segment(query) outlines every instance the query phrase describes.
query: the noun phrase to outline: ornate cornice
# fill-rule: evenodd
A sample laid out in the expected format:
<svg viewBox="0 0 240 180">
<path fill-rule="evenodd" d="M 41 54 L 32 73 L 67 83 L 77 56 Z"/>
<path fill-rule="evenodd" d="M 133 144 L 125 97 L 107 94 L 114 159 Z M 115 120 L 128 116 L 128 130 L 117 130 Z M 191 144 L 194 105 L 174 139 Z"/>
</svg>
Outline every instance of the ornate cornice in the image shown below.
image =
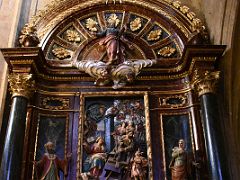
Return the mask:
<svg viewBox="0 0 240 180">
<path fill-rule="evenodd" d="M 192 81 L 192 86 L 198 94 L 198 96 L 201 96 L 208 93 L 215 93 L 216 88 L 220 75 L 220 71 L 212 71 L 214 72 L 207 71 L 203 71 L 195 70 L 194 73 Z"/>
<path fill-rule="evenodd" d="M 32 74 L 19 74 L 13 73 L 8 76 L 9 86 L 10 84 L 10 89 L 12 96 L 13 97 L 17 96 L 21 96 L 26 98 L 29 99 L 34 91 L 36 90 L 35 86 L 35 82 L 32 78 Z"/>
</svg>

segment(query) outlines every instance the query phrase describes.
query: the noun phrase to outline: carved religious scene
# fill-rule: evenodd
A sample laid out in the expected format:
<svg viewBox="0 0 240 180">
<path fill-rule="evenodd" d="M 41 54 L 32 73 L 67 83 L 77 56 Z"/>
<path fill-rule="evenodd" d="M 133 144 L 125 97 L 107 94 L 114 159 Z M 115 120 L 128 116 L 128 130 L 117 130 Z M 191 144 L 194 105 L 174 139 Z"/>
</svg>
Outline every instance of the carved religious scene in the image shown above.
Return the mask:
<svg viewBox="0 0 240 180">
<path fill-rule="evenodd" d="M 83 143 L 82 170 L 81 177 L 84 179 L 90 178 L 95 179 L 126 179 L 137 178 L 148 179 L 149 175 L 149 168 L 151 163 L 148 160 L 146 129 L 148 129 L 146 122 L 145 112 L 143 99 L 132 99 L 126 98 L 114 99 L 108 98 L 108 100 L 103 100 L 99 99 L 97 102 L 90 99 L 86 101 L 86 111 L 85 109 L 86 116 L 83 120 Z"/>
<path fill-rule="evenodd" d="M 221 179 L 219 173 L 221 169 L 218 163 L 221 152 L 216 137 L 217 133 L 213 127 L 218 126 L 218 121 L 215 97 L 215 93 L 220 74 L 216 67 L 226 47 L 222 45 L 211 45 L 206 26 L 190 8 L 180 1 L 164 0 L 149 1 L 145 0 L 99 0 L 89 1 L 55 0 L 47 6 L 45 10 L 38 11 L 23 28 L 19 37 L 19 47 L 0 49 L 8 65 L 9 70 L 6 106 L 7 111 L 4 116 L 9 127 L 4 137 L 6 142 L 1 150 L 3 155 L 0 174 L 6 177 L 12 175 L 13 179 L 24 179 L 91 180 L 194 180 Z"/>
</svg>

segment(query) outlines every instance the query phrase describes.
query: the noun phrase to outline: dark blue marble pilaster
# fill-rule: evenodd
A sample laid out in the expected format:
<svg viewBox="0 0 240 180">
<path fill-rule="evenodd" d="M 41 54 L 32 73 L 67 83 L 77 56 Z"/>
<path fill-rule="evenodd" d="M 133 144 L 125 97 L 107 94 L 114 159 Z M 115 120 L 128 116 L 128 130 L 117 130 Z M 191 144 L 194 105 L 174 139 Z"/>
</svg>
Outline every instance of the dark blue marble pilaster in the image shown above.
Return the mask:
<svg viewBox="0 0 240 180">
<path fill-rule="evenodd" d="M 21 175 L 21 167 L 22 161 L 23 149 L 25 130 L 27 107 L 28 100 L 24 97 L 19 97 L 17 96 L 12 98 L 12 104 L 9 118 L 8 127 L 5 142 L 3 152 L 1 163 L 1 167 L 0 172 L 1 180 L 16 180 L 20 179 Z"/>
<path fill-rule="evenodd" d="M 226 160 L 225 162 L 226 156 L 223 141 L 220 124 L 221 122 L 219 116 L 219 114 L 217 102 L 215 95 L 211 93 L 207 93 L 209 94 L 205 94 L 200 97 L 202 112 L 203 124 L 205 140 L 207 153 L 208 163 L 208 167 L 210 175 L 210 179 L 213 180 L 223 180 L 221 179 L 227 180 L 228 178 L 228 174 Z"/>
</svg>

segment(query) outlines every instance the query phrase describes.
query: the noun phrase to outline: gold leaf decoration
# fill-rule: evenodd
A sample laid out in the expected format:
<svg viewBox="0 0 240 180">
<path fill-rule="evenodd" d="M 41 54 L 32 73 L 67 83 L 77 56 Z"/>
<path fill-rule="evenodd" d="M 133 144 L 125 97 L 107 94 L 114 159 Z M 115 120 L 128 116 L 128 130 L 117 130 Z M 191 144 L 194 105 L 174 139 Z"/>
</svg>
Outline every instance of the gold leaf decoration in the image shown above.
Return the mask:
<svg viewBox="0 0 240 180">
<path fill-rule="evenodd" d="M 156 29 L 158 30 L 154 30 L 149 33 L 147 37 L 147 40 L 150 41 L 154 41 L 159 40 L 161 35 L 162 31 L 161 29 Z"/>
<path fill-rule="evenodd" d="M 87 29 L 88 29 L 93 32 L 94 32 L 98 31 L 97 27 L 98 23 L 94 20 L 92 18 L 88 18 L 86 21 L 86 25 Z"/>
<path fill-rule="evenodd" d="M 189 12 L 188 14 L 187 12 L 187 16 L 190 20 L 194 20 L 192 19 L 197 15 L 193 12 Z"/>
<path fill-rule="evenodd" d="M 170 4 L 171 4 L 173 0 L 163 0 L 165 1 Z"/>
<path fill-rule="evenodd" d="M 169 57 L 176 52 L 176 49 L 172 47 L 168 46 L 161 48 L 158 52 L 158 54 L 164 57 Z"/>
<path fill-rule="evenodd" d="M 180 9 L 181 3 L 182 2 L 176 1 L 175 1 L 171 4 L 174 4 L 172 5 L 178 9 L 179 7 Z"/>
<path fill-rule="evenodd" d="M 181 12 L 185 14 L 189 11 L 189 7 L 185 6 L 181 6 L 180 9 Z"/>
<path fill-rule="evenodd" d="M 70 29 L 66 31 L 66 39 L 71 42 L 80 42 L 81 40 L 80 36 L 78 32 L 74 30 L 70 30 Z"/>
<path fill-rule="evenodd" d="M 108 19 L 107 21 L 109 24 L 113 24 L 116 28 L 120 22 L 120 20 L 119 20 L 117 15 L 114 13 L 115 14 L 111 14 Z"/>
<path fill-rule="evenodd" d="M 70 52 L 66 50 L 67 49 L 60 47 L 56 47 L 58 48 L 54 48 L 52 51 L 52 52 L 57 58 L 62 59 L 66 58 L 71 57 Z"/>
<path fill-rule="evenodd" d="M 130 23 L 130 27 L 131 31 L 134 31 L 132 32 L 139 30 L 142 26 L 141 18 L 137 17 L 139 18 L 136 18 L 132 21 Z"/>
</svg>

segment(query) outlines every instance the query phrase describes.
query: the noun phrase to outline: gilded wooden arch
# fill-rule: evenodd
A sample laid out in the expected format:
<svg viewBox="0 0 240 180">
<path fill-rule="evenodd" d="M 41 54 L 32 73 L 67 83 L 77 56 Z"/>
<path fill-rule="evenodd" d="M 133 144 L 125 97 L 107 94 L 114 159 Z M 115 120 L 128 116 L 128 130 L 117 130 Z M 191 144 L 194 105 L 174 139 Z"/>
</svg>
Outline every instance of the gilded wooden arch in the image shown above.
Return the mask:
<svg viewBox="0 0 240 180">
<path fill-rule="evenodd" d="M 152 1 L 138 0 L 134 1 L 130 0 L 111 1 L 101 0 L 87 1 L 55 0 L 48 5 L 45 10 L 39 12 L 32 18 L 27 26 L 32 27 L 36 27 L 36 33 L 40 41 L 40 45 L 43 49 L 47 62 L 53 66 L 62 67 L 67 67 L 71 66 L 71 61 L 76 60 L 100 59 L 102 56 L 101 47 L 97 46 L 98 40 L 91 34 L 105 29 L 108 21 L 112 18 L 118 19 L 118 23 L 117 28 L 127 27 L 126 35 L 133 44 L 135 51 L 127 51 L 128 59 L 161 59 L 166 58 L 176 60 L 181 58 L 185 45 L 189 43 L 196 34 L 200 33 L 205 34 L 205 28 L 200 19 L 196 18 L 196 14 L 190 10 L 187 6 L 183 5 L 178 1 L 161 0 L 157 1 Z"/>
</svg>

